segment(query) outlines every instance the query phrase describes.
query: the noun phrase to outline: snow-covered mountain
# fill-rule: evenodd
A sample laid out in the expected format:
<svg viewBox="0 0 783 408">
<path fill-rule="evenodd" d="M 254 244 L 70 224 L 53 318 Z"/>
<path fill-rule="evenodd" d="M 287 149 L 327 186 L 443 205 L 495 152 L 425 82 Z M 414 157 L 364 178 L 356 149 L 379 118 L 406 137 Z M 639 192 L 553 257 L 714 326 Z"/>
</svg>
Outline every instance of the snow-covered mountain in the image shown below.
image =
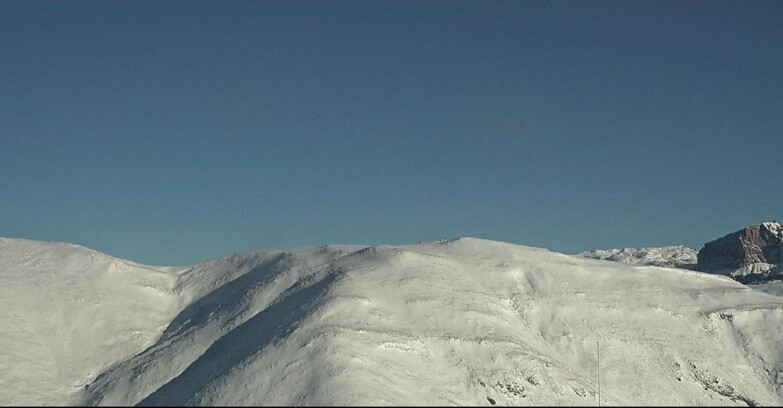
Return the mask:
<svg viewBox="0 0 783 408">
<path fill-rule="evenodd" d="M 783 225 L 776 222 L 766 222 L 752 225 L 707 243 L 699 252 L 697 270 L 702 271 L 727 275 L 743 283 L 759 283 L 783 279 Z"/>
<path fill-rule="evenodd" d="M 630 264 L 636 264 L 666 267 L 676 267 L 688 269 L 694 269 L 697 262 L 697 250 L 680 245 L 680 246 L 651 247 L 598 250 L 593 250 L 582 252 L 576 255 L 588 258 L 615 261 Z"/>
<path fill-rule="evenodd" d="M 760 289 L 779 286 L 765 284 L 783 279 L 783 225 L 773 221 L 751 225 L 722 237 L 706 243 L 699 251 L 683 246 L 674 246 L 643 248 L 631 248 L 585 251 L 576 255 L 590 258 L 627 263 L 681 268 L 729 276 L 733 279 Z"/>
<path fill-rule="evenodd" d="M 623 405 L 782 405 L 783 396 L 783 297 L 750 289 L 726 277 L 685 270 L 613 263 L 498 242 L 464 238 L 405 246 L 330 246 L 240 254 L 184 267 L 152 267 L 121 260 L 75 245 L 4 239 L 0 245 L 0 404 L 177 405 L 333 405 L 342 404 L 447 405 L 589 405 L 597 403 L 599 371 L 601 403 Z"/>
</svg>

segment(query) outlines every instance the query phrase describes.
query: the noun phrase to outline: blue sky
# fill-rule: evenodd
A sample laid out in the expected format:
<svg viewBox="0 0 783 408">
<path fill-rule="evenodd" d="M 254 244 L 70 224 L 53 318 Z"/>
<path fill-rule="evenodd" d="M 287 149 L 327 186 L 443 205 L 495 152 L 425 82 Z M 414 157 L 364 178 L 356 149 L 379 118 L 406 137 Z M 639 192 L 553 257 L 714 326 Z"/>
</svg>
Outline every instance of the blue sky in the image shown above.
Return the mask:
<svg viewBox="0 0 783 408">
<path fill-rule="evenodd" d="M 331 244 L 400 244 L 462 236 L 475 236 L 573 253 L 585 249 L 680 244 L 694 247 L 750 224 L 783 217 L 783 1 L 477 2 L 469 1 L 217 2 L 42 2 L 2 1 L 0 15 L 0 236 L 71 242 L 147 264 L 183 264 L 246 250 Z"/>
</svg>

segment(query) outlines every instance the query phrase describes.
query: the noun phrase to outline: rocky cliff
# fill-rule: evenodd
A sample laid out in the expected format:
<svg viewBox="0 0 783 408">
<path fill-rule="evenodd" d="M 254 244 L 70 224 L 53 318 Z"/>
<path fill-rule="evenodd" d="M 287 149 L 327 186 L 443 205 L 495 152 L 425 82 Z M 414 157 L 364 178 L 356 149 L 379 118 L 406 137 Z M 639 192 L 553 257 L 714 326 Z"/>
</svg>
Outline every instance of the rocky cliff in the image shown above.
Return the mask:
<svg viewBox="0 0 783 408">
<path fill-rule="evenodd" d="M 697 271 L 725 274 L 739 281 L 745 283 L 775 279 L 783 279 L 783 226 L 775 222 L 767 222 L 750 226 L 705 244 L 703 248 L 697 253 Z"/>
</svg>

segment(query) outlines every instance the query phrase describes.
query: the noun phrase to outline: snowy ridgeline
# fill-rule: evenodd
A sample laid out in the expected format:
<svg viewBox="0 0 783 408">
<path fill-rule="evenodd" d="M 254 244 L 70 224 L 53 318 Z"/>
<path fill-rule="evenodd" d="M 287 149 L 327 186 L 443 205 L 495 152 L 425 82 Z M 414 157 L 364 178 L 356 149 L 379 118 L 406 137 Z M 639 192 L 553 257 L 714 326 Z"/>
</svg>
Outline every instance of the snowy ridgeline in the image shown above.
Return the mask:
<svg viewBox="0 0 783 408">
<path fill-rule="evenodd" d="M 334 246 L 241 254 L 184 267 L 152 267 L 121 260 L 75 245 L 0 239 L 0 404 L 175 405 L 356 405 L 590 405 L 598 403 L 598 344 L 600 340 L 600 395 L 602 405 L 782 405 L 783 396 L 783 297 L 751 289 L 726 277 L 685 270 L 613 263 L 498 242 L 469 238 L 405 246 L 346 247 Z"/>
<path fill-rule="evenodd" d="M 582 252 L 576 255 L 594 259 L 607 260 L 630 264 L 636 264 L 666 267 L 676 267 L 694 270 L 697 263 L 698 250 L 683 246 L 667 246 L 663 247 L 627 248 L 620 249 L 594 250 Z"/>
</svg>

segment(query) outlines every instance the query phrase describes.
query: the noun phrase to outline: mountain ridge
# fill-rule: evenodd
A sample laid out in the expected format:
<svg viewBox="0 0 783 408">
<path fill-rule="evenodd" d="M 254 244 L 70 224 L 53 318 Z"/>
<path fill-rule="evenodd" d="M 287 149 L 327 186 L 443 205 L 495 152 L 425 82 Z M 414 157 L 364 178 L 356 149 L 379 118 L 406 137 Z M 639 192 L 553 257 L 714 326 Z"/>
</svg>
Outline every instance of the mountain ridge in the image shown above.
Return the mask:
<svg viewBox="0 0 783 408">
<path fill-rule="evenodd" d="M 694 270 L 696 265 L 697 257 L 697 250 L 681 245 L 675 246 L 626 248 L 618 249 L 592 250 L 581 252 L 576 255 L 594 259 L 607 260 L 631 264 L 637 264 L 667 267 L 674 267 Z"/>
<path fill-rule="evenodd" d="M 32 361 L 5 360 L 15 368 L 1 375 L 0 401 L 7 404 L 51 403 L 86 405 L 292 405 L 297 404 L 492 405 L 588 405 L 597 402 L 596 343 L 601 343 L 601 402 L 605 404 L 685 404 L 776 405 L 782 402 L 783 351 L 775 339 L 783 338 L 783 298 L 750 289 L 726 277 L 692 271 L 612 263 L 490 240 L 467 238 L 410 245 L 328 246 L 236 254 L 171 270 L 163 292 L 153 287 L 163 281 L 128 277 L 154 275 L 116 262 L 113 270 L 104 263 L 84 264 L 81 252 L 61 254 L 58 270 L 19 262 L 20 256 L 0 250 L 0 279 L 29 279 L 43 268 L 54 286 L 26 287 L 38 300 L 47 297 L 60 278 L 77 286 L 76 300 L 63 300 L 78 314 L 94 307 L 82 294 L 125 283 L 131 285 L 112 289 L 117 299 L 103 297 L 100 304 L 124 325 L 112 326 L 95 319 L 64 320 L 82 326 L 94 339 L 109 339 L 134 324 L 140 335 L 94 345 L 102 360 L 45 376 L 51 370 Z M 27 353 L 30 340 L 50 332 L 41 329 L 36 333 L 0 334 L 0 357 Z M 3 309 L 22 295 L 8 292 L 0 300 Z M 49 352 L 68 354 L 65 346 L 49 343 Z M 33 314 L 19 317 L 46 322 L 48 317 Z M 149 307 L 160 309 L 157 320 L 149 318 Z"/>
</svg>

